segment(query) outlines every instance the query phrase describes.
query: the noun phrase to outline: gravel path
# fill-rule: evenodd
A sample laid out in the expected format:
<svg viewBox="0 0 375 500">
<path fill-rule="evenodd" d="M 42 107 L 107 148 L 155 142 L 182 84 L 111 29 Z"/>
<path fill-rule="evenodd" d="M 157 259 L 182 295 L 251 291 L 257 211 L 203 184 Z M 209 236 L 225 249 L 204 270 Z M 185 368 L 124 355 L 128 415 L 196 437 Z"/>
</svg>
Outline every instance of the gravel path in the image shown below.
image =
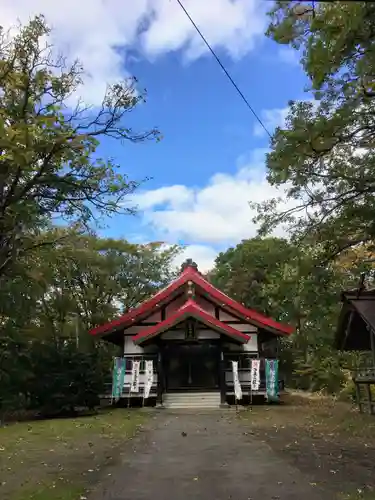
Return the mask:
<svg viewBox="0 0 375 500">
<path fill-rule="evenodd" d="M 253 435 L 249 427 L 244 428 L 232 412 L 210 411 L 195 413 L 159 411 L 146 429 L 124 449 L 121 462 L 101 484 L 88 496 L 89 500 L 233 500 L 327 500 L 335 498 L 315 489 L 314 479 L 305 475 L 278 455 L 264 442 Z"/>
</svg>

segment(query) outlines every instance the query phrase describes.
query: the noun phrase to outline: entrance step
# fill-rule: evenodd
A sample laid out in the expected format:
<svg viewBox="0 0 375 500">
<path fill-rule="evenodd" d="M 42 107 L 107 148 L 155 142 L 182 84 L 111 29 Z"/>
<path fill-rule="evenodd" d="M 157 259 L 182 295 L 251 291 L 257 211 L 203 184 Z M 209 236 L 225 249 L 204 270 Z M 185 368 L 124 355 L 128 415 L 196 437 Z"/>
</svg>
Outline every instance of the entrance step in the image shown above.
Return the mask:
<svg viewBox="0 0 375 500">
<path fill-rule="evenodd" d="M 219 408 L 221 400 L 220 396 L 220 392 L 183 392 L 178 393 L 168 393 L 164 395 L 163 400 L 165 408 L 170 409 L 185 409 L 194 408 L 198 409 L 203 408 Z"/>
</svg>

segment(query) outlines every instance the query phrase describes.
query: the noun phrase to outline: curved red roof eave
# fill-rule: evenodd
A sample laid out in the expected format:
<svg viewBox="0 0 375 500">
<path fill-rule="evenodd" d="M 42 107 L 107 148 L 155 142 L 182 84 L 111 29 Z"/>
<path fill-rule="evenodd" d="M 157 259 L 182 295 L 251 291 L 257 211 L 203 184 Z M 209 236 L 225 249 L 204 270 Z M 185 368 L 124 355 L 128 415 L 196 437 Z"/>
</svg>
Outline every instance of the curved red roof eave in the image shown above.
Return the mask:
<svg viewBox="0 0 375 500">
<path fill-rule="evenodd" d="M 88 332 L 92 335 L 97 335 L 109 333 L 118 328 L 125 328 L 151 313 L 156 309 L 172 294 L 188 281 L 192 281 L 224 308 L 236 313 L 242 317 L 245 321 L 254 322 L 262 327 L 270 329 L 281 335 L 288 335 L 292 334 L 294 330 L 291 326 L 280 323 L 254 310 L 247 308 L 234 300 L 216 288 L 206 280 L 202 276 L 194 267 L 187 267 L 176 280 L 172 281 L 169 285 L 141 304 L 118 318 L 105 324 L 94 328 Z"/>
<path fill-rule="evenodd" d="M 189 299 L 186 303 L 170 316 L 156 325 L 152 326 L 141 332 L 133 336 L 133 343 L 140 344 L 166 331 L 186 319 L 191 317 L 197 319 L 207 326 L 211 327 L 219 331 L 219 332 L 227 335 L 241 343 L 247 343 L 250 337 L 249 335 L 239 331 L 232 327 L 223 323 L 205 311 L 193 300 Z"/>
</svg>

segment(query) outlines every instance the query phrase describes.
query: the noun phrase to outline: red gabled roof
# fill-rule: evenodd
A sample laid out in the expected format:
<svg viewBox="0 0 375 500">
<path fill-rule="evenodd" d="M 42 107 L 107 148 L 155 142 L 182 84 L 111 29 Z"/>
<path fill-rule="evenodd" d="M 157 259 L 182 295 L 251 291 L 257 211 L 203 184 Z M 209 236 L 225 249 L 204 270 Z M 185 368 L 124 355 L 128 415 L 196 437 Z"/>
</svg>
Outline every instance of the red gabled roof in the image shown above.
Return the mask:
<svg viewBox="0 0 375 500">
<path fill-rule="evenodd" d="M 227 308 L 238 314 L 241 317 L 262 327 L 262 326 L 273 330 L 280 334 L 284 334 L 289 335 L 293 333 L 294 329 L 289 325 L 280 323 L 252 309 L 247 308 L 238 302 L 234 300 L 219 290 L 206 280 L 198 273 L 196 278 L 194 279 L 194 283 L 199 286 L 211 297 L 218 302 L 223 308 Z"/>
<path fill-rule="evenodd" d="M 108 323 L 94 328 L 89 331 L 90 334 L 95 335 L 109 333 L 120 328 L 125 328 L 144 318 L 152 313 L 156 308 L 161 306 L 169 297 L 183 285 L 189 281 L 193 282 L 197 285 L 210 297 L 229 312 L 234 312 L 246 321 L 255 323 L 259 326 L 273 330 L 275 333 L 288 335 L 294 332 L 291 326 L 283 324 L 265 316 L 258 312 L 247 308 L 229 297 L 204 279 L 200 273 L 193 267 L 187 267 L 180 275 L 179 277 L 162 290 L 136 308 L 130 311 L 119 318 Z"/>
<path fill-rule="evenodd" d="M 135 320 L 139 320 L 148 315 L 162 302 L 185 283 L 190 279 L 186 277 L 190 268 L 186 268 L 177 279 L 173 281 L 166 287 L 161 290 L 149 299 L 143 302 L 137 307 L 129 311 L 117 319 L 94 328 L 89 331 L 90 334 L 95 335 L 112 331 L 119 327 L 124 328 L 132 324 L 134 324 Z"/>
<path fill-rule="evenodd" d="M 190 298 L 186 303 L 165 320 L 157 324 L 146 329 L 132 338 L 135 344 L 140 344 L 164 332 L 188 318 L 195 318 L 210 328 L 217 330 L 220 333 L 227 335 L 241 343 L 245 343 L 250 339 L 249 335 L 243 333 L 230 326 L 223 323 L 218 320 L 198 306 L 198 304 Z"/>
</svg>

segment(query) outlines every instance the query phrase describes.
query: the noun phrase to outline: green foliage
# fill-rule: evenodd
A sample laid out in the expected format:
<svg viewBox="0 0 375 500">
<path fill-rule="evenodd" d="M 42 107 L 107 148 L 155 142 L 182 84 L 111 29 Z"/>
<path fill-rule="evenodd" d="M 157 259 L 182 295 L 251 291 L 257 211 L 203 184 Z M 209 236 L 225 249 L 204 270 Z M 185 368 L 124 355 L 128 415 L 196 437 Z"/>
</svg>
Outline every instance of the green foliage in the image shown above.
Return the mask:
<svg viewBox="0 0 375 500">
<path fill-rule="evenodd" d="M 310 347 L 306 357 L 298 357 L 298 352 L 295 360 L 294 379 L 294 383 L 297 388 L 306 390 L 315 391 L 323 390 L 325 392 L 332 394 L 336 393 L 346 382 L 346 374 L 342 367 L 342 356 L 336 352 L 328 345 L 318 348 Z"/>
<path fill-rule="evenodd" d="M 48 26 L 42 16 L 37 16 L 24 26 L 19 26 L 15 36 L 10 37 L 0 26 L 0 362 L 0 408 L 3 413 L 10 410 L 32 408 L 46 414 L 69 410 L 79 406 L 93 407 L 96 403 L 115 348 L 108 345 L 96 345 L 86 333 L 89 329 L 136 305 L 165 285 L 172 278 L 171 263 L 178 251 L 176 247 L 164 248 L 162 244 L 135 245 L 123 240 L 98 238 L 91 225 L 114 213 L 133 214 L 135 209 L 126 201 L 126 196 L 134 192 L 139 183 L 128 179 L 113 160 L 99 157 L 97 150 L 101 137 L 136 143 L 161 137 L 156 129 L 138 133 L 131 129 L 126 118 L 145 97 L 133 78 L 109 85 L 100 106 L 91 107 L 77 99 L 85 72 L 78 61 L 68 67 L 63 56 L 55 57 Z M 56 217 L 66 225 L 54 226 Z"/>
<path fill-rule="evenodd" d="M 22 342 L 10 337 L 0 337 L 0 414 L 10 410 L 18 410 L 26 407 L 26 396 L 24 391 L 24 387 L 30 373 L 30 365 L 29 358 L 25 350 Z"/>
<path fill-rule="evenodd" d="M 332 348 L 340 307 L 339 296 L 340 290 L 353 288 L 358 285 L 360 274 L 365 268 L 362 262 L 363 256 L 368 254 L 361 249 L 353 250 L 344 254 L 334 262 L 328 265 L 319 267 L 315 265 L 317 251 L 315 247 L 297 245 L 284 239 L 260 237 L 242 241 L 239 245 L 220 254 L 216 260 L 215 267 L 210 276 L 211 281 L 225 292 L 251 308 L 255 308 L 276 319 L 295 326 L 295 333 L 290 338 L 280 340 L 280 368 L 289 386 L 307 390 L 322 390 L 335 394 L 347 381 L 347 371 L 343 367 L 356 367 L 356 356 L 346 353 L 338 353 Z"/>
<path fill-rule="evenodd" d="M 9 338 L 2 338 L 0 348 L 1 367 L 0 372 L 0 412 L 4 415 L 15 410 L 35 410 L 43 416 L 72 413 L 78 407 L 93 409 L 99 402 L 99 395 L 103 390 L 106 373 L 99 349 L 81 351 L 73 341 L 65 341 L 59 344 L 43 341 L 15 341 Z"/>
<path fill-rule="evenodd" d="M 249 307 L 261 310 L 268 314 L 272 314 L 280 319 L 285 315 L 285 303 L 281 302 L 277 288 L 281 281 L 286 282 L 284 274 L 287 263 L 295 256 L 295 250 L 286 240 L 275 238 L 256 238 L 249 240 L 245 240 L 235 247 L 219 254 L 215 262 L 215 269 L 211 276 L 213 284 L 238 301 Z"/>
<path fill-rule="evenodd" d="M 48 246 L 39 249 L 36 255 L 31 256 L 34 265 L 30 275 L 34 282 L 34 289 L 40 301 L 34 305 L 39 316 L 39 324 L 50 333 L 56 332 L 57 337 L 75 335 L 77 330 L 85 330 L 111 319 L 122 311 L 134 307 L 169 282 L 174 275 L 171 271 L 171 262 L 178 251 L 177 247 L 163 248 L 161 243 L 151 243 L 147 245 L 137 245 L 121 240 L 99 238 L 93 235 L 71 234 L 52 248 Z"/>
<path fill-rule="evenodd" d="M 103 392 L 106 373 L 103 372 L 98 351 L 82 352 L 77 348 L 75 343 L 70 341 L 57 345 L 50 343 L 33 343 L 30 354 L 31 375 L 26 386 L 30 408 L 39 410 L 44 416 L 72 412 L 77 408 L 82 407 L 92 409 L 99 404 L 99 395 Z"/>
<path fill-rule="evenodd" d="M 10 38 L 0 27 L 0 147 L 1 151 L 0 166 L 0 277 L 13 266 L 19 257 L 41 244 L 36 237 L 49 225 L 52 217 L 58 217 L 73 224 L 87 225 L 101 216 L 117 212 L 132 213 L 133 209 L 123 199 L 137 187 L 138 182 L 129 180 L 112 160 L 100 158 L 96 153 L 100 138 L 105 137 L 133 142 L 137 142 L 160 137 L 156 129 L 138 134 L 125 124 L 125 115 L 133 110 L 139 102 L 144 101 L 144 93 L 135 90 L 135 79 L 128 79 L 109 86 L 102 103 L 98 108 L 91 108 L 77 99 L 84 72 L 78 61 L 68 68 L 62 57 L 55 59 L 50 43 L 50 30 L 40 15 L 21 28 L 16 37 Z"/>
<path fill-rule="evenodd" d="M 90 235 L 63 231 L 63 236 L 56 245 L 39 246 L 18 261 L 18 273 L 14 280 L 6 279 L 0 293 L 0 409 L 3 413 L 20 409 L 34 409 L 45 415 L 71 411 L 77 407 L 92 407 L 96 405 L 104 383 L 109 374 L 113 356 L 118 354 L 117 347 L 104 343 L 96 344 L 86 332 L 93 326 L 107 321 L 124 310 L 133 307 L 165 285 L 174 275 L 171 264 L 178 251 L 176 247 L 164 248 L 160 242 L 146 245 L 134 245 L 123 240 L 103 239 Z M 49 239 L 49 234 L 45 233 L 44 238 Z"/>
<path fill-rule="evenodd" d="M 258 205 L 256 221 L 261 223 L 260 234 L 266 235 L 281 223 L 286 224 L 297 253 L 284 267 L 284 278 L 276 286 L 276 297 L 285 304 L 289 320 L 296 325 L 296 335 L 282 352 L 291 368 L 289 372 L 294 384 L 303 388 L 333 392 L 348 385 L 346 368 L 355 366 L 357 360 L 354 355 L 343 355 L 332 351 L 331 345 L 339 310 L 339 291 L 358 287 L 360 273 L 372 271 L 368 281 L 373 284 L 373 265 L 375 233 L 375 157 L 373 144 L 375 131 L 374 111 L 375 29 L 374 4 L 370 2 L 318 2 L 311 4 L 289 1 L 277 1 L 272 9 L 267 35 L 277 43 L 289 45 L 301 54 L 301 63 L 311 83 L 306 100 L 289 102 L 289 112 L 284 126 L 277 128 L 271 142 L 271 150 L 267 157 L 267 179 L 273 185 L 286 190 L 289 208 L 283 211 L 277 198 Z M 286 283 L 291 283 L 293 298 L 287 297 Z"/>
<path fill-rule="evenodd" d="M 375 64 L 375 49 L 373 38 L 375 27 L 374 4 L 370 2 L 319 2 L 313 7 L 293 2 L 278 2 L 270 14 L 271 22 L 267 34 L 277 42 L 291 45 L 302 53 L 302 64 L 311 81 L 311 89 L 314 99 L 309 95 L 306 101 L 291 102 L 285 127 L 277 129 L 272 140 L 272 148 L 267 157 L 268 179 L 271 184 L 285 187 L 289 198 L 294 201 L 294 208 L 280 212 L 276 200 L 259 205 L 259 219 L 262 223 L 262 231 L 266 232 L 282 221 L 290 224 L 292 236 L 296 239 L 320 245 L 320 259 L 327 261 L 354 245 L 373 242 L 375 234 L 375 179 L 374 174 L 375 157 L 373 141 L 375 131 L 374 112 L 375 92 L 373 75 Z"/>
</svg>

